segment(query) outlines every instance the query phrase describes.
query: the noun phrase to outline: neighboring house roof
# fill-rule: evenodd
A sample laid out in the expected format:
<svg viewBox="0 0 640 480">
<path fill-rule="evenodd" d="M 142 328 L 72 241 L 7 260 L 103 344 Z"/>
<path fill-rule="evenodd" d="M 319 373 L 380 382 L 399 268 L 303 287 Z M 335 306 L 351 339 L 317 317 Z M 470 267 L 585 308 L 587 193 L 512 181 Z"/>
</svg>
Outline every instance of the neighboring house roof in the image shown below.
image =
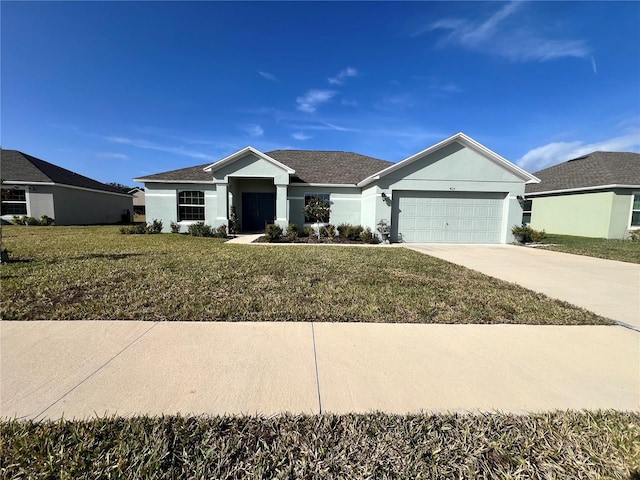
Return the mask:
<svg viewBox="0 0 640 480">
<path fill-rule="evenodd" d="M 539 179 L 487 148 L 477 142 L 463 133 L 459 132 L 438 143 L 407 158 L 397 163 L 392 164 L 382 171 L 375 172 L 370 176 L 358 183 L 358 186 L 364 186 L 389 174 L 401 168 L 454 142 L 459 143 L 479 153 L 493 162 L 501 166 L 521 178 L 527 183 L 538 183 Z"/>
<path fill-rule="evenodd" d="M 374 173 L 384 169 L 394 163 L 350 152 L 336 151 L 282 150 L 276 150 L 263 154 L 281 164 L 292 172 L 291 182 L 319 184 L 356 184 L 361 180 Z M 212 175 L 208 170 L 213 170 L 223 161 L 227 163 L 239 157 L 234 154 L 214 164 L 207 164 L 170 171 L 135 179 L 140 182 L 155 182 L 198 183 L 202 182 L 211 183 Z M 250 146 L 240 151 L 247 153 Z"/>
<path fill-rule="evenodd" d="M 4 184 L 16 183 L 23 184 L 30 183 L 39 184 L 56 184 L 128 195 L 119 188 L 105 184 L 29 155 L 16 150 L 1 150 L 0 157 L 1 162 L 0 167 L 2 178 Z"/>
<path fill-rule="evenodd" d="M 597 151 L 592 153 L 582 156 L 536 172 L 535 176 L 541 179 L 541 184 L 532 184 L 526 185 L 525 194 L 539 194 L 559 192 L 566 192 L 618 187 L 640 188 L 640 154 L 629 152 L 609 152 Z"/>
</svg>

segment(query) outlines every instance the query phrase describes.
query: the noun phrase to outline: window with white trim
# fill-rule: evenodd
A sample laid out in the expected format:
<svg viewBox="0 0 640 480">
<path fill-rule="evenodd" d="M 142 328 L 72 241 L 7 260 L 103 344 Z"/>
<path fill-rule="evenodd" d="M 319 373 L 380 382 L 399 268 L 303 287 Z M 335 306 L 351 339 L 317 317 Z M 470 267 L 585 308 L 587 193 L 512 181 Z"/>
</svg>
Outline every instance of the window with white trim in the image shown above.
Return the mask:
<svg viewBox="0 0 640 480">
<path fill-rule="evenodd" d="M 330 193 L 306 193 L 304 197 L 304 204 L 306 208 L 312 200 L 319 201 L 325 203 L 328 208 L 330 205 Z M 326 216 L 319 220 L 323 223 L 329 223 L 329 211 L 327 211 Z M 305 223 L 311 223 L 316 221 L 316 220 L 305 215 Z"/>
<path fill-rule="evenodd" d="M 523 209 L 522 224 L 525 225 L 529 225 L 531 221 L 532 200 L 524 200 L 523 205 Z"/>
<path fill-rule="evenodd" d="M 178 221 L 190 220 L 197 221 L 205 221 L 205 206 L 204 191 L 180 191 L 178 194 Z"/>
<path fill-rule="evenodd" d="M 2 189 L 1 194 L 2 199 L 1 206 L 1 215 L 27 215 L 26 190 L 22 189 L 15 189 Z"/>
<path fill-rule="evenodd" d="M 631 214 L 631 221 L 630 226 L 634 228 L 640 228 L 640 193 L 636 193 L 633 197 L 632 209 Z"/>
</svg>

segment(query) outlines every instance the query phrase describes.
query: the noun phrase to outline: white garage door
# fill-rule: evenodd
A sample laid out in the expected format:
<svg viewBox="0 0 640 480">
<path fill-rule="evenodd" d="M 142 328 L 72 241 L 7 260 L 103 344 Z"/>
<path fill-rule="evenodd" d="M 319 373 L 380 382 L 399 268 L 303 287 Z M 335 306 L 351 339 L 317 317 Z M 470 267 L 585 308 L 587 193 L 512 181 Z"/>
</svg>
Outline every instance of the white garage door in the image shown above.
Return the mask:
<svg viewBox="0 0 640 480">
<path fill-rule="evenodd" d="M 393 236 L 397 241 L 410 242 L 455 243 L 502 243 L 503 210 L 506 193 L 456 192 L 430 192 L 402 191 L 393 193 Z"/>
</svg>

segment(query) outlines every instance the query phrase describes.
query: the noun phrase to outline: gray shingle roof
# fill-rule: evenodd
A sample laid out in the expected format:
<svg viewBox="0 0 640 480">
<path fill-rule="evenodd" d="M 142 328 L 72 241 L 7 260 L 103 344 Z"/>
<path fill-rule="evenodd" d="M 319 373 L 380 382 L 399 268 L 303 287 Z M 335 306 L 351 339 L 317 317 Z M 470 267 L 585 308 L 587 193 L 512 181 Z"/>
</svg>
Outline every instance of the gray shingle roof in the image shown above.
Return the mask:
<svg viewBox="0 0 640 480">
<path fill-rule="evenodd" d="M 123 194 L 122 190 L 116 187 L 105 184 L 21 152 L 16 150 L 2 150 L 0 153 L 0 167 L 2 179 L 7 182 L 15 181 L 39 183 L 53 183 L 90 189 Z"/>
<path fill-rule="evenodd" d="M 608 185 L 640 185 L 640 154 L 628 152 L 607 152 L 597 151 L 587 155 L 570 160 L 534 173 L 542 182 L 538 184 L 527 184 L 525 190 L 527 194 L 560 190 L 587 188 Z"/>
<path fill-rule="evenodd" d="M 333 184 L 355 184 L 367 177 L 390 166 L 392 162 L 385 161 L 351 152 L 335 151 L 281 150 L 270 151 L 265 154 L 296 171 L 290 181 L 295 182 Z M 212 175 L 202 170 L 211 164 L 205 164 L 146 176 L 137 180 L 144 181 L 182 182 L 197 181 L 212 181 Z"/>
<path fill-rule="evenodd" d="M 355 184 L 369 176 L 388 167 L 394 163 L 351 152 L 337 151 L 280 150 L 275 151 L 266 152 L 267 155 L 281 163 L 295 170 L 295 174 L 291 180 L 295 182 L 335 184 Z"/>
</svg>

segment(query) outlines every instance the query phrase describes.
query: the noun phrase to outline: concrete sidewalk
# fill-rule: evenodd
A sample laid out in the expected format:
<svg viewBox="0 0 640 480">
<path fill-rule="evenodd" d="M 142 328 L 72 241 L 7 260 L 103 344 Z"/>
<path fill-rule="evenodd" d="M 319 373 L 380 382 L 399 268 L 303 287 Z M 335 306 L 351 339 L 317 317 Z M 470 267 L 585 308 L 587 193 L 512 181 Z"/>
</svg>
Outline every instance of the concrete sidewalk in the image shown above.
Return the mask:
<svg viewBox="0 0 640 480">
<path fill-rule="evenodd" d="M 640 334 L 618 326 L 416 325 L 412 324 L 268 323 L 85 321 L 1 321 L 0 326 L 0 416 L 23 418 L 82 418 L 112 414 L 275 414 L 283 412 L 316 414 L 322 412 L 342 413 L 378 410 L 392 413 L 495 410 L 521 412 L 557 409 L 609 408 L 637 411 L 640 407 Z"/>
<path fill-rule="evenodd" d="M 404 247 L 439 258 L 530 289 L 584 308 L 640 331 L 640 265 L 544 250 L 537 248 L 509 245 L 461 245 L 439 244 L 403 244 Z"/>
</svg>

